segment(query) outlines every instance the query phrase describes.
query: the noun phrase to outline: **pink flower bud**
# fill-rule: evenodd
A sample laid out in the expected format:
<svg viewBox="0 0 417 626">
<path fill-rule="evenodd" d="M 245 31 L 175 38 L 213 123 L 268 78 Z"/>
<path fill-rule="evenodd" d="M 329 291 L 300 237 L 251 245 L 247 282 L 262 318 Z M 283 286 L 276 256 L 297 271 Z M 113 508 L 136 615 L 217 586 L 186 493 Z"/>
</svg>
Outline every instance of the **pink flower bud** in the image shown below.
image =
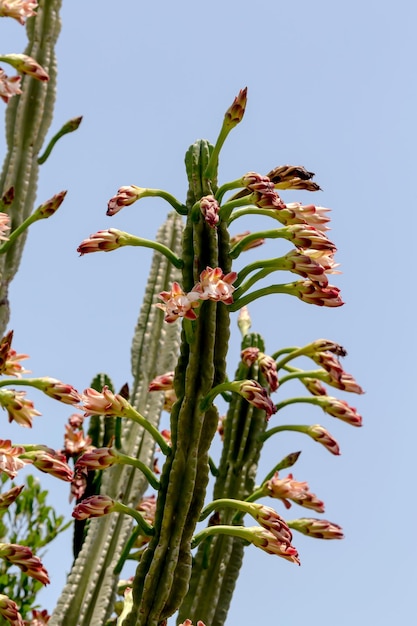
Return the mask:
<svg viewBox="0 0 417 626">
<path fill-rule="evenodd" d="M 268 176 L 264 176 L 255 172 L 249 172 L 243 176 L 241 180 L 243 186 L 251 192 L 255 192 L 261 195 L 275 194 L 274 184 L 273 184 Z"/>
<path fill-rule="evenodd" d="M 256 205 L 260 209 L 268 210 L 277 211 L 277 217 L 279 217 L 281 212 L 286 206 L 274 188 L 274 186 L 271 182 L 271 190 L 269 191 L 266 189 L 262 191 L 253 191 L 251 198 L 252 203 Z"/>
<path fill-rule="evenodd" d="M 154 391 L 169 390 L 173 389 L 174 371 L 170 371 L 156 377 L 150 382 L 149 386 L 148 391 Z"/>
<path fill-rule="evenodd" d="M 304 384 L 304 385 L 309 392 L 313 395 L 319 396 L 322 395 L 327 395 L 327 390 L 325 386 L 318 379 L 308 378 L 303 378 L 299 380 Z"/>
<path fill-rule="evenodd" d="M 43 219 L 48 218 L 54 214 L 59 208 L 63 202 L 68 191 L 61 191 L 48 200 L 36 209 L 36 213 Z"/>
<path fill-rule="evenodd" d="M 270 531 L 262 527 L 255 526 L 246 528 L 252 535 L 251 541 L 255 546 L 259 547 L 269 554 L 274 554 L 293 562 L 300 565 L 300 563 L 297 550 L 292 546 L 286 542 L 281 541 Z"/>
<path fill-rule="evenodd" d="M 103 516 L 113 511 L 116 504 L 114 500 L 107 496 L 103 495 L 94 495 L 85 499 L 74 508 L 72 515 L 75 519 L 80 520 L 90 518 Z"/>
<path fill-rule="evenodd" d="M 256 380 L 246 380 L 241 382 L 239 392 L 249 403 L 260 409 L 265 410 L 267 419 L 276 412 L 276 408 L 269 395 L 267 390 L 260 385 Z"/>
<path fill-rule="evenodd" d="M 359 427 L 362 425 L 362 417 L 357 413 L 356 409 L 352 407 L 346 402 L 337 398 L 329 396 L 322 396 L 315 399 L 316 403 L 320 405 L 325 412 L 354 426 Z"/>
<path fill-rule="evenodd" d="M 215 228 L 219 220 L 219 214 L 220 206 L 218 202 L 213 195 L 203 197 L 200 201 L 200 209 L 203 216 L 205 220 L 210 227 Z"/>
<path fill-rule="evenodd" d="M 91 388 L 84 390 L 81 398 L 83 403 L 83 407 L 85 410 L 84 416 L 87 417 L 93 415 L 118 416 L 122 416 L 126 415 L 127 410 L 131 408 L 129 403 L 119 394 L 114 394 L 109 390 L 108 386 L 104 386 L 101 393 Z"/>
<path fill-rule="evenodd" d="M 285 521 L 275 510 L 268 506 L 260 504 L 254 503 L 252 505 L 252 515 L 261 526 L 269 531 L 281 542 L 290 545 L 292 540 L 292 534 Z"/>
<path fill-rule="evenodd" d="M 246 107 L 247 99 L 247 87 L 239 91 L 239 93 L 234 100 L 232 104 L 226 112 L 225 115 L 225 123 L 227 127 L 232 128 L 242 121 Z"/>
<path fill-rule="evenodd" d="M 144 189 L 133 185 L 129 186 L 124 186 L 119 189 L 116 195 L 111 198 L 108 203 L 107 215 L 112 216 L 119 212 L 124 206 L 130 205 L 137 201 L 141 196 Z"/>
<path fill-rule="evenodd" d="M 279 214 L 279 219 L 283 225 L 300 224 L 306 224 L 314 227 L 318 230 L 324 232 L 328 230 L 327 223 L 331 220 L 326 214 L 331 210 L 326 208 L 313 205 L 303 205 L 300 203 L 287 203 L 282 209 Z"/>
<path fill-rule="evenodd" d="M 48 451 L 42 450 L 32 450 L 25 453 L 25 459 L 30 462 L 38 469 L 43 472 L 65 481 L 71 482 L 73 478 L 73 473 L 69 465 L 65 462 L 60 454 L 53 450 Z"/>
<path fill-rule="evenodd" d="M 75 389 L 75 388 L 56 379 L 49 377 L 45 377 L 41 379 L 37 379 L 41 382 L 41 390 L 48 396 L 65 404 L 75 405 L 79 403 L 81 399 L 81 397 Z"/>
<path fill-rule="evenodd" d="M 344 304 L 340 296 L 340 289 L 334 286 L 330 285 L 326 287 L 322 287 L 317 283 L 310 280 L 303 281 L 298 281 L 294 283 L 293 292 L 299 299 L 307 303 L 316 305 L 317 306 L 338 307 Z"/>
<path fill-rule="evenodd" d="M 122 246 L 121 237 L 121 231 L 114 229 L 105 230 L 99 231 L 81 242 L 77 249 L 81 256 L 88 253 L 103 251 L 108 252 L 116 249 Z"/>
<path fill-rule="evenodd" d="M 279 385 L 276 364 L 275 360 L 270 356 L 260 352 L 258 358 L 260 370 L 263 375 L 267 381 L 270 391 L 273 392 L 277 390 Z"/>
<path fill-rule="evenodd" d="M 111 466 L 118 462 L 118 455 L 112 448 L 106 447 L 101 448 L 96 448 L 85 453 L 76 461 L 75 469 L 84 468 L 88 470 L 101 470 Z"/>
<path fill-rule="evenodd" d="M 7 61 L 20 73 L 25 74 L 34 78 L 41 81 L 49 81 L 49 76 L 43 68 L 36 60 L 31 57 L 24 54 L 8 54 L 4 56 L 7 57 Z M 1 7 L 0 10 L 1 13 Z"/>
<path fill-rule="evenodd" d="M 12 488 L 6 492 L 0 494 L 0 511 L 3 511 L 9 507 L 17 498 L 20 494 L 24 488 L 24 484 L 20 486 L 16 486 Z M 1 469 L 1 463 L 0 467 Z"/>
<path fill-rule="evenodd" d="M 250 367 L 257 361 L 258 357 L 260 351 L 259 348 L 253 347 L 249 347 L 244 349 L 241 351 L 241 358 L 244 363 L 249 367 Z"/>
<path fill-rule="evenodd" d="M 50 583 L 48 574 L 38 557 L 34 556 L 29 547 L 15 544 L 0 543 L 0 557 L 13 564 L 18 566 L 23 572 L 45 585 Z"/>
<path fill-rule="evenodd" d="M 343 539 L 344 535 L 343 536 L 342 528 L 338 525 L 323 519 L 305 518 L 300 518 L 289 522 L 290 527 L 297 531 L 314 538 L 331 540 L 334 539 Z"/>
<path fill-rule="evenodd" d="M 21 616 L 18 610 L 17 604 L 4 594 L 0 594 L 0 615 L 12 625 L 10 626 L 24 626 L 23 618 Z"/>
<path fill-rule="evenodd" d="M 293 224 L 282 229 L 285 233 L 287 238 L 299 248 L 306 249 L 322 250 L 332 254 L 336 251 L 336 247 L 328 238 L 324 233 L 313 226 L 310 226 L 306 224 Z"/>
<path fill-rule="evenodd" d="M 338 443 L 328 431 L 324 428 L 318 424 L 310 426 L 307 430 L 307 434 L 311 436 L 314 440 L 321 444 L 334 455 L 340 455 L 340 451 Z"/>
</svg>

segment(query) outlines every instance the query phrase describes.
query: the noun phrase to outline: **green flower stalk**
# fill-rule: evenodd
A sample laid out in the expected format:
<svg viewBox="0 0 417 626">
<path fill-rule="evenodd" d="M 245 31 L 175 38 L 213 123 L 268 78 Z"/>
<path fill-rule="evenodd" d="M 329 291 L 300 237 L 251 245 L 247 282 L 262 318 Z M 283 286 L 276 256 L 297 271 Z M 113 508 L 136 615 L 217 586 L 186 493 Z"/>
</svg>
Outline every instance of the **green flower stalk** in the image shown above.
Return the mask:
<svg viewBox="0 0 417 626">
<path fill-rule="evenodd" d="M 74 118 L 65 123 L 61 128 L 51 139 L 47 145 L 42 155 L 38 157 L 38 164 L 40 165 L 46 162 L 50 155 L 57 142 L 65 135 L 72 132 L 76 131 L 80 125 L 82 120 L 82 116 Z"/>
</svg>

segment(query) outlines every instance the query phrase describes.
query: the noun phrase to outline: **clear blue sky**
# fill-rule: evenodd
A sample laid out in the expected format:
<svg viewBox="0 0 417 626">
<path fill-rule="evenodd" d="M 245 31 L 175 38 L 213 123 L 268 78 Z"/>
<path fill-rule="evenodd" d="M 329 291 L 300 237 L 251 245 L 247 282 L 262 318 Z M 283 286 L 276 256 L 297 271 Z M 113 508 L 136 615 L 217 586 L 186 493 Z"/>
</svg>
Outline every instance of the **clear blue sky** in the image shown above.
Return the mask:
<svg viewBox="0 0 417 626">
<path fill-rule="evenodd" d="M 324 424 L 339 440 L 343 455 L 337 459 L 309 440 L 290 435 L 269 441 L 262 463 L 263 474 L 290 450 L 304 450 L 293 472 L 327 503 L 325 517 L 344 526 L 344 542 L 321 542 L 295 535 L 302 562 L 300 568 L 250 547 L 227 622 L 232 625 L 265 621 L 275 624 L 325 626 L 412 624 L 415 615 L 416 545 L 413 523 L 416 512 L 414 491 L 416 422 L 414 394 L 416 373 L 414 266 L 416 135 L 416 5 L 413 1 L 317 2 L 228 1 L 139 3 L 133 0 L 120 3 L 63 1 L 63 27 L 58 46 L 59 82 L 54 132 L 70 117 L 85 116 L 79 132 L 62 140 L 40 173 L 39 203 L 62 189 L 69 189 L 64 205 L 52 219 L 32 227 L 18 276 L 10 290 L 16 350 L 32 355 L 28 365 L 35 375 L 55 376 L 83 390 L 97 371 L 107 371 L 118 387 L 130 378 L 130 343 L 150 259 L 148 250 L 130 249 L 79 258 L 75 250 L 82 239 L 96 231 L 114 226 L 152 239 L 168 208 L 157 200 L 144 200 L 111 218 L 105 217 L 106 202 L 122 184 L 164 188 L 183 200 L 187 188 L 182 158 L 189 144 L 201 136 L 215 141 L 224 112 L 240 88 L 248 85 L 249 99 L 244 121 L 229 138 L 221 157 L 220 180 L 231 180 L 252 169 L 264 173 L 280 163 L 302 164 L 314 172 L 324 191 L 314 196 L 293 192 L 282 194 L 286 201 L 311 201 L 333 208 L 331 238 L 335 241 L 343 274 L 335 279 L 347 304 L 339 309 L 320 309 L 277 295 L 251 308 L 254 330 L 264 333 L 269 351 L 326 336 L 339 342 L 349 351 L 343 365 L 366 388 L 366 396 L 344 397 L 362 413 L 365 427 L 357 430 L 304 406 L 288 409 L 287 420 Z M 30 433 L 3 419 L 2 438 L 61 446 L 68 409 L 31 392 L 41 413 Z M 63 541 L 44 560 L 55 580 L 42 598 L 51 609 L 70 563 L 64 566 L 66 545 Z M 0 21 L 3 52 L 21 52 L 24 31 L 16 22 Z M 69 513 L 66 484 L 46 480 L 58 510 Z M 237 359 L 237 332 L 229 364 L 232 373 Z M 271 257 L 272 243 L 252 256 Z M 306 511 L 292 507 L 290 517 L 303 516 Z M 241 225 L 256 230 L 254 221 Z"/>
</svg>

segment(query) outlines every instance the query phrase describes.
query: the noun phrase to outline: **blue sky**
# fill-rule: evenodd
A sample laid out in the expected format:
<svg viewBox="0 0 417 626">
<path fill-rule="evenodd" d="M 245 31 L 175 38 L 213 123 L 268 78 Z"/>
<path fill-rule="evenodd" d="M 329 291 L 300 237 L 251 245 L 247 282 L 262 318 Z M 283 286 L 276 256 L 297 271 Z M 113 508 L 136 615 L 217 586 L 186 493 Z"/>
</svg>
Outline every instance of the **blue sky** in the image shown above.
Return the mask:
<svg viewBox="0 0 417 626">
<path fill-rule="evenodd" d="M 64 2 L 62 31 L 57 50 L 59 71 L 57 106 L 51 134 L 72 116 L 85 116 L 78 132 L 61 141 L 41 171 L 38 200 L 43 201 L 62 189 L 69 189 L 64 205 L 51 220 L 32 226 L 18 276 L 11 286 L 11 326 L 15 331 L 14 348 L 32 355 L 28 364 L 34 375 L 53 375 L 83 390 L 97 371 L 107 371 L 118 387 L 130 378 L 130 343 L 151 256 L 148 250 L 130 249 L 80 258 L 75 251 L 81 240 L 97 230 L 115 227 L 152 239 L 168 208 L 156 199 L 144 200 L 109 219 L 105 214 L 107 200 L 124 184 L 164 188 L 183 200 L 187 188 L 182 158 L 189 144 L 201 137 L 215 141 L 224 112 L 242 86 L 248 85 L 248 106 L 243 123 L 230 136 L 221 155 L 220 181 L 233 180 L 251 169 L 264 173 L 280 163 L 304 164 L 324 190 L 316 194 L 283 192 L 283 200 L 312 202 L 333 208 L 331 238 L 336 244 L 343 274 L 334 278 L 347 304 L 339 309 L 319 309 L 284 296 L 273 296 L 251 307 L 253 329 L 264 334 L 268 351 L 328 336 L 349 350 L 343 365 L 366 389 L 366 395 L 345 397 L 364 417 L 363 429 L 355 429 L 304 406 L 288 409 L 285 419 L 324 424 L 340 442 L 343 456 L 335 458 L 313 443 L 290 434 L 268 441 L 260 473 L 266 473 L 285 453 L 302 448 L 303 453 L 293 472 L 298 480 L 306 480 L 327 505 L 325 517 L 342 525 L 346 535 L 344 542 L 319 542 L 297 535 L 294 539 L 302 560 L 301 568 L 249 548 L 227 624 L 250 624 L 259 619 L 292 626 L 308 623 L 313 626 L 413 623 L 416 544 L 412 521 L 417 511 L 412 487 L 415 470 L 415 329 L 414 266 L 416 134 L 415 27 L 417 12 L 414 2 L 307 2 L 290 3 L 231 1 L 156 3 L 87 3 L 77 0 Z M 2 438 L 61 446 L 68 409 L 31 392 L 41 415 L 30 433 L 3 421 Z M 64 581 L 65 541 L 44 559 L 55 580 L 42 597 L 50 609 Z M 21 52 L 24 46 L 24 29 L 10 20 L 0 21 L 3 52 Z M 66 485 L 42 477 L 58 509 L 69 514 Z M 246 259 L 273 256 L 272 243 L 251 253 Z M 229 358 L 232 373 L 238 356 L 237 331 Z M 241 224 L 237 231 L 265 226 L 252 220 Z M 306 513 L 293 507 L 291 518 Z"/>
</svg>

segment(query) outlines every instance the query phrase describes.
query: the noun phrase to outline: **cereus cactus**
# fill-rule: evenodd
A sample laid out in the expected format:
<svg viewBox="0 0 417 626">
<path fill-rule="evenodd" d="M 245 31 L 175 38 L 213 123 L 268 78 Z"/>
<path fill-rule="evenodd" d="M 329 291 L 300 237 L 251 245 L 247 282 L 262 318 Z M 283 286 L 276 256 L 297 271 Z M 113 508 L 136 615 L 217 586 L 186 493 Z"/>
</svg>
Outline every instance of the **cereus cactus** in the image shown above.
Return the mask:
<svg viewBox="0 0 417 626">
<path fill-rule="evenodd" d="M 57 69 L 55 48 L 60 30 L 60 16 L 61 0 L 40 0 L 36 3 L 29 0 L 0 0 L 0 17 L 11 17 L 24 24 L 26 20 L 28 43 L 24 54 L 6 54 L 0 56 L 0 62 L 11 65 L 19 74 L 9 78 L 0 67 L 0 98 L 7 104 L 6 115 L 6 132 L 7 152 L 0 177 L 0 231 L 4 232 L 5 225 L 11 231 L 7 237 L 0 236 L 5 241 L 0 247 L 0 337 L 4 334 L 9 318 L 8 288 L 18 269 L 22 255 L 28 227 L 36 221 L 50 217 L 58 208 L 64 199 L 66 191 L 59 192 L 48 201 L 41 204 L 37 210 L 33 211 L 37 190 L 39 167 L 49 155 L 53 146 L 61 136 L 78 128 L 82 118 L 71 120 L 51 139 L 42 155 L 41 151 L 52 120 L 55 101 Z"/>
<path fill-rule="evenodd" d="M 91 415 L 104 414 L 107 420 L 115 416 L 130 415 L 123 419 L 120 445 L 124 463 L 107 462 L 108 469 L 103 473 L 101 484 L 101 495 L 91 505 L 98 507 L 103 504 L 102 496 L 107 497 L 107 508 L 114 499 L 126 511 L 132 510 L 136 521 L 139 515 L 133 511 L 145 492 L 152 472 L 155 441 L 152 436 L 156 436 L 159 445 L 167 445 L 157 429 L 164 399 L 158 394 L 147 393 L 152 379 L 158 371 L 165 371 L 173 367 L 177 359 L 179 347 L 179 327 L 165 324 L 161 315 L 155 305 L 158 293 L 164 290 L 179 277 L 178 272 L 162 254 L 155 253 L 132 346 L 132 370 L 133 382 L 130 395 L 130 402 L 106 389 L 101 394 L 93 390 L 86 390 L 84 397 L 84 410 Z M 49 624 L 55 626 L 69 625 L 82 626 L 105 625 L 114 608 L 116 588 L 125 551 L 132 533 L 132 517 L 116 514 L 104 516 L 102 507 L 100 517 L 91 521 L 81 551 L 77 557 Z M 182 225 L 180 217 L 173 212 L 159 230 L 156 246 L 169 247 L 175 252 L 180 252 Z M 80 458 L 77 466 L 91 469 L 93 451 L 87 459 Z M 96 450 L 94 468 L 99 469 L 98 455 Z M 77 519 L 85 519 L 90 517 L 87 512 L 83 518 L 78 514 Z M 104 431 L 104 424 L 99 424 L 98 429 Z M 152 485 L 157 486 L 157 481 L 155 476 Z M 138 527 L 143 531 L 143 525 Z"/>
<path fill-rule="evenodd" d="M 217 179 L 219 153 L 228 133 L 243 119 L 247 96 L 244 88 L 227 111 L 216 144 L 198 140 L 188 149 L 185 159 L 189 188 L 184 204 L 165 191 L 134 186 L 123 186 L 107 205 L 110 216 L 144 198 L 163 197 L 185 221 L 179 250 L 161 240 L 154 242 L 114 229 L 100 231 L 79 244 L 80 254 L 112 250 L 125 245 L 152 247 L 180 274 L 157 294 L 154 311 L 168 328 L 181 326 L 181 343 L 177 367 L 156 372 L 148 394 L 162 390 L 170 417 L 169 446 L 144 422 L 156 417 L 106 389 L 84 392 L 84 409 L 87 415 L 120 416 L 125 423 L 140 423 L 158 443 L 165 458 L 159 481 L 152 480 L 157 493 L 155 506 L 126 504 L 105 476 L 114 471 L 119 452 L 99 450 L 83 459 L 86 464 L 104 469 L 101 493 L 75 508 L 75 518 L 98 517 L 94 524 L 124 511 L 138 521 L 135 537 L 139 563 L 118 622 L 120 626 L 161 626 L 179 610 L 178 623 L 224 624 L 245 547 L 249 543 L 298 565 L 301 559 L 292 543 L 291 528 L 318 538 L 341 538 L 341 527 L 323 519 L 303 518 L 287 522 L 271 508 L 255 502 L 258 498 L 268 496 L 281 499 L 286 508 L 293 502 L 321 513 L 324 505 L 304 483 L 278 473 L 294 464 L 300 453 L 293 453 L 281 460 L 257 486 L 256 469 L 264 440 L 279 431 L 296 430 L 313 438 L 335 455 L 339 446 L 326 429 L 318 425 L 275 425 L 271 417 L 295 401 L 316 404 L 329 414 L 359 427 L 361 419 L 353 408 L 327 394 L 322 382 L 343 390 L 361 393 L 361 388 L 344 372 L 337 357 L 345 354 L 341 346 L 323 339 L 303 347 L 290 347 L 268 356 L 261 335 L 249 333 L 250 321 L 245 305 L 272 294 L 290 294 L 310 304 L 333 307 L 343 305 L 338 288 L 327 283 L 329 274 L 335 273 L 335 245 L 327 238 L 328 209 L 296 203 L 285 204 L 277 192 L 294 188 L 315 191 L 320 188 L 312 179 L 314 175 L 301 166 L 277 166 L 266 176 L 251 171 L 235 181 L 219 185 Z M 246 249 L 261 245 L 267 239 L 284 239 L 295 247 L 284 256 L 253 262 L 236 272 L 232 264 Z M 234 381 L 227 380 L 226 367 L 230 329 L 230 312 L 237 312 L 243 338 L 241 360 Z M 266 216 L 275 221 L 274 228 L 230 238 L 229 227 L 241 215 Z M 218 469 L 210 457 L 210 449 L 220 421 L 215 401 L 220 394 L 230 405 L 225 419 L 220 423 L 225 445 Z M 280 392 L 288 379 L 299 379 L 313 396 L 272 401 L 271 393 Z M 257 287 L 257 283 L 281 269 L 296 274 L 297 280 Z M 321 368 L 306 372 L 291 364 L 300 355 L 309 357 Z M 50 624 L 104 624 L 91 616 L 88 623 L 75 615 L 62 621 L 62 613 Z M 213 502 L 204 506 L 210 470 L 216 477 Z M 208 528 L 196 532 L 197 523 L 213 512 Z M 246 513 L 256 521 L 255 527 L 242 525 Z M 139 326 L 136 341 L 140 341 L 144 328 Z M 192 550 L 199 545 L 194 561 Z"/>
</svg>

